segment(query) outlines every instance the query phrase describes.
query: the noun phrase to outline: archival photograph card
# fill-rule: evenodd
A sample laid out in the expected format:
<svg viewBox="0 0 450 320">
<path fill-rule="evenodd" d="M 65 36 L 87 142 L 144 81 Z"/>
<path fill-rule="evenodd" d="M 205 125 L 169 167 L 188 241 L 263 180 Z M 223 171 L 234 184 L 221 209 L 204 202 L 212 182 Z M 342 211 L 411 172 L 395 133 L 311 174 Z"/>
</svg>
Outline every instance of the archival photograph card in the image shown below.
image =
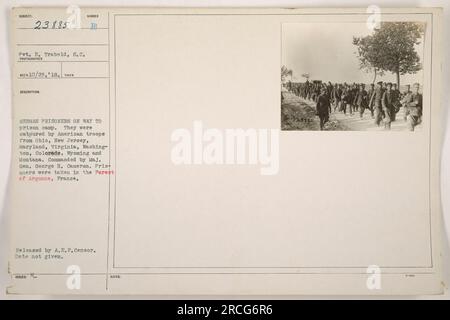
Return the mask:
<svg viewBox="0 0 450 320">
<path fill-rule="evenodd" d="M 438 294 L 443 292 L 441 261 L 441 218 L 439 168 L 443 129 L 441 100 L 441 58 L 442 10 L 433 8 L 389 9 L 204 9 L 102 8 L 73 6 L 57 8 L 14 8 L 11 12 L 11 55 L 13 74 L 13 141 L 8 210 L 12 214 L 9 294 L 136 294 L 171 295 Z"/>
</svg>

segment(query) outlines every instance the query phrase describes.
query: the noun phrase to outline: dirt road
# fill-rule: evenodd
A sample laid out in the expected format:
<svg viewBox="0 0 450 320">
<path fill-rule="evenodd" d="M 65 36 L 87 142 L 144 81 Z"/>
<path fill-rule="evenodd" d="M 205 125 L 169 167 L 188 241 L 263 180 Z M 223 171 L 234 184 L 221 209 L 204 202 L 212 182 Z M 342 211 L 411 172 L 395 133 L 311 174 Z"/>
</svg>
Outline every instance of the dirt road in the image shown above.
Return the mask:
<svg viewBox="0 0 450 320">
<path fill-rule="evenodd" d="M 284 100 L 282 104 L 282 130 L 319 130 L 319 123 L 318 118 L 315 114 L 315 103 L 311 101 L 300 98 L 291 93 L 283 92 Z M 370 131 L 384 131 L 384 125 L 376 126 L 369 110 L 365 110 L 362 118 L 360 118 L 359 110 L 351 115 L 347 112 L 347 114 L 333 110 L 330 116 L 329 121 L 325 126 L 325 130 L 331 130 Z M 391 131 L 408 131 L 407 123 L 403 120 L 404 114 L 404 110 L 402 107 L 396 116 L 396 121 L 391 123 Z M 422 126 L 420 123 L 414 130 L 421 130 Z"/>
</svg>

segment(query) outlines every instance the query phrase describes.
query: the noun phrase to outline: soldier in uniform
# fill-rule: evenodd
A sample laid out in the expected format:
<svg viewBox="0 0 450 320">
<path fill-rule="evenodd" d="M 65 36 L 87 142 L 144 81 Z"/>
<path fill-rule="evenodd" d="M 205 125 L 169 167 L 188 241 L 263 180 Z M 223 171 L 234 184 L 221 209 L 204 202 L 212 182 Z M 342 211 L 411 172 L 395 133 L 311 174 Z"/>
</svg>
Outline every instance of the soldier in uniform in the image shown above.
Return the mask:
<svg viewBox="0 0 450 320">
<path fill-rule="evenodd" d="M 313 82 L 311 87 L 310 96 L 310 100 L 314 101 L 316 97 L 316 88 L 317 84 L 314 82 Z"/>
<path fill-rule="evenodd" d="M 310 96 L 310 83 L 308 79 L 305 84 L 305 98 L 309 100 Z"/>
<path fill-rule="evenodd" d="M 287 83 L 287 88 L 288 92 L 292 92 L 292 82 L 289 80 Z"/>
<path fill-rule="evenodd" d="M 400 109 L 400 92 L 397 88 L 397 84 L 395 82 L 392 86 L 392 97 L 393 101 L 394 111 L 391 118 L 392 121 L 395 121 L 396 117 L 396 115 Z"/>
<path fill-rule="evenodd" d="M 321 93 L 321 83 L 317 82 L 315 82 L 314 96 L 313 101 L 316 102 L 317 102 L 318 98 Z"/>
<path fill-rule="evenodd" d="M 337 84 L 335 85 L 334 96 L 334 110 L 335 112 L 337 108 L 340 112 L 340 106 L 342 93 L 341 84 Z"/>
<path fill-rule="evenodd" d="M 332 101 L 332 96 L 333 86 L 330 81 L 329 81 L 327 85 L 325 86 L 327 95 L 330 103 L 329 104 L 329 112 L 331 115 L 332 109 L 332 105 L 331 107 Z"/>
<path fill-rule="evenodd" d="M 355 95 L 355 97 L 353 103 L 358 109 L 359 110 L 360 118 L 364 117 L 363 116 L 364 111 L 367 106 L 367 92 L 365 89 L 365 85 L 363 84 L 362 83 L 359 87 L 359 89 Z"/>
<path fill-rule="evenodd" d="M 329 117 L 330 100 L 328 96 L 326 88 L 322 88 L 321 92 L 317 99 L 316 110 L 316 114 L 319 118 L 320 124 L 320 130 L 323 130 L 324 126 L 324 124 L 328 121 Z"/>
<path fill-rule="evenodd" d="M 345 115 L 348 110 L 351 116 L 352 114 L 353 116 L 353 107 L 352 105 L 354 97 L 353 96 L 353 90 L 351 86 L 349 84 L 344 91 L 344 94 L 342 100 L 344 107 L 344 113 Z"/>
<path fill-rule="evenodd" d="M 369 88 L 367 94 L 367 108 L 370 110 L 372 119 L 374 118 L 374 111 L 373 106 L 370 106 L 369 103 L 372 96 L 374 92 L 375 88 L 374 89 L 374 84 L 372 83 Z"/>
<path fill-rule="evenodd" d="M 352 94 L 352 103 L 351 103 L 353 111 L 356 112 L 358 111 L 358 107 L 355 103 L 355 99 L 356 95 L 357 94 L 359 90 L 359 86 L 355 83 L 354 83 L 351 90 Z"/>
<path fill-rule="evenodd" d="M 403 93 L 403 96 L 400 102 L 402 106 L 404 111 L 404 115 L 403 118 L 405 122 L 407 121 L 407 117 L 409 112 L 407 105 L 412 101 L 412 92 L 410 89 L 410 85 L 408 85 L 406 86 L 407 90 Z"/>
<path fill-rule="evenodd" d="M 382 106 L 385 116 L 384 121 L 386 130 L 390 130 L 391 128 L 391 124 L 393 116 L 393 113 L 395 113 L 394 104 L 394 95 L 392 89 L 392 84 L 388 82 L 386 86 L 386 90 L 383 94 L 382 99 Z"/>
<path fill-rule="evenodd" d="M 326 87 L 327 89 L 327 93 L 329 96 L 330 98 L 332 94 L 333 87 L 332 83 L 329 81 Z"/>
<path fill-rule="evenodd" d="M 414 131 L 415 127 L 416 126 L 421 122 L 422 112 L 422 96 L 419 92 L 420 85 L 417 82 L 413 87 L 413 91 L 411 99 L 412 101 L 407 104 L 408 112 L 409 110 L 408 119 L 408 126 L 410 131 Z"/>
<path fill-rule="evenodd" d="M 375 115 L 375 124 L 379 126 L 383 118 L 383 114 L 382 103 L 381 101 L 383 96 L 382 81 L 378 82 L 376 87 L 371 97 L 369 105 L 373 108 Z"/>
<path fill-rule="evenodd" d="M 344 84 L 342 89 L 341 100 L 341 112 L 342 110 L 345 114 L 346 112 L 346 102 L 344 100 L 347 94 L 349 89 L 349 85 L 345 83 Z"/>
</svg>

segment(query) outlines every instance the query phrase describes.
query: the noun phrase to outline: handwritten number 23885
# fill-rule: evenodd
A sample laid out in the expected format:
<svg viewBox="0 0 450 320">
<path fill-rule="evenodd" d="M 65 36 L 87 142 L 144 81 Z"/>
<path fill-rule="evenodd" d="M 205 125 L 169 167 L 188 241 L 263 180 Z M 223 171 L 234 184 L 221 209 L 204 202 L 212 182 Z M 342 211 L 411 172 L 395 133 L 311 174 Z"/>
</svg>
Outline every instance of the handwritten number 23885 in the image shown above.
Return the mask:
<svg viewBox="0 0 450 320">
<path fill-rule="evenodd" d="M 58 20 L 52 21 L 44 20 L 46 21 L 37 20 L 35 23 L 34 29 L 63 29 L 67 28 L 67 23 L 66 21 Z"/>
</svg>

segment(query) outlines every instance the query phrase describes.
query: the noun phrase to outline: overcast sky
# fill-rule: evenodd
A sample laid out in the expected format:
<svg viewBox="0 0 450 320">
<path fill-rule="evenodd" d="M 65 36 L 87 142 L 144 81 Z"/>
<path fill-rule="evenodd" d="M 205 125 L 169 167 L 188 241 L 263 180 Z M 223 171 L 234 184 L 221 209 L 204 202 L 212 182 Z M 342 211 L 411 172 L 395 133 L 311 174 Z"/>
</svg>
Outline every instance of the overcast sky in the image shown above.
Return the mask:
<svg viewBox="0 0 450 320">
<path fill-rule="evenodd" d="M 288 23 L 283 24 L 282 41 L 283 50 L 282 63 L 294 72 L 294 81 L 304 81 L 300 74 L 306 73 L 310 74 L 312 80 L 319 80 L 335 82 L 344 82 L 371 83 L 373 79 L 373 73 L 367 73 L 359 68 L 359 61 L 356 54 L 356 46 L 352 45 L 353 36 L 361 37 L 371 34 L 365 23 Z M 417 82 L 423 84 L 423 72 L 420 71 L 413 75 L 408 74 L 399 77 L 401 85 Z M 388 71 L 383 77 L 377 77 L 377 81 L 380 80 L 390 82 L 396 82 L 396 76 Z M 423 53 L 423 40 L 416 49 L 422 61 Z"/>
</svg>

